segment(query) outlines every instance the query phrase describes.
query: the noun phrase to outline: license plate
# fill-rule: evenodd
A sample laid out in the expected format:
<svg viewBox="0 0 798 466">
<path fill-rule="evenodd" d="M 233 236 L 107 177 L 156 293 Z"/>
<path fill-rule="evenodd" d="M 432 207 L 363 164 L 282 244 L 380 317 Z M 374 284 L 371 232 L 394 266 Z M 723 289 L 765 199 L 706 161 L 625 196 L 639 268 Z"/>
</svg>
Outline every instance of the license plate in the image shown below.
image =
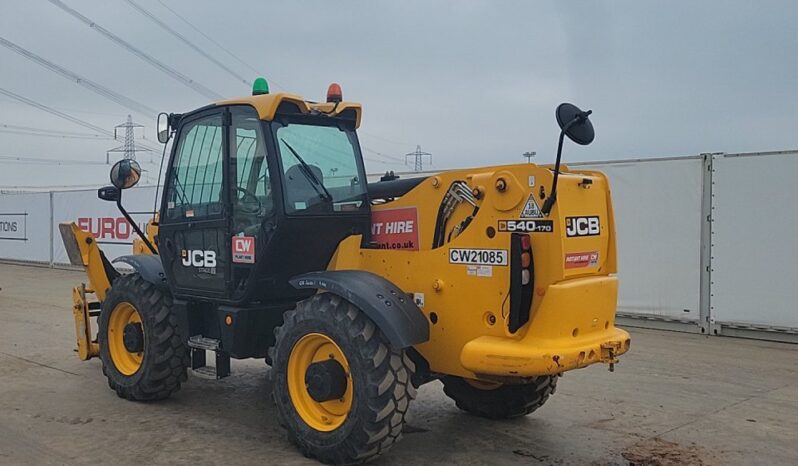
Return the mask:
<svg viewBox="0 0 798 466">
<path fill-rule="evenodd" d="M 508 251 L 499 249 L 463 249 L 453 248 L 449 250 L 449 262 L 453 264 L 484 265 L 489 265 L 504 266 L 508 265 Z"/>
</svg>

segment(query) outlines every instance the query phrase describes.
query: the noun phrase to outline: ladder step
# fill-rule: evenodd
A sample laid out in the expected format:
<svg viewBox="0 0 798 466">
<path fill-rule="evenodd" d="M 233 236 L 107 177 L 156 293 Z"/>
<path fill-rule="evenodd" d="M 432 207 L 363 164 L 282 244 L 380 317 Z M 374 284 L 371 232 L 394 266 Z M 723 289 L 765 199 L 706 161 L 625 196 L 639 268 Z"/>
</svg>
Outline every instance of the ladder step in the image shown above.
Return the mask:
<svg viewBox="0 0 798 466">
<path fill-rule="evenodd" d="M 188 342 L 188 346 L 192 348 L 205 350 L 212 351 L 216 351 L 220 350 L 221 346 L 221 341 L 217 339 L 210 338 L 200 335 L 196 335 L 189 338 Z"/>
<path fill-rule="evenodd" d="M 195 374 L 203 378 L 213 379 L 217 379 L 216 369 L 213 367 L 204 366 L 193 370 Z"/>
<path fill-rule="evenodd" d="M 230 355 L 220 350 L 215 352 L 215 367 L 210 367 L 206 365 L 206 350 L 199 348 L 192 348 L 191 353 L 191 367 L 193 371 L 203 378 L 210 378 L 221 379 L 230 375 L 231 370 Z"/>
</svg>

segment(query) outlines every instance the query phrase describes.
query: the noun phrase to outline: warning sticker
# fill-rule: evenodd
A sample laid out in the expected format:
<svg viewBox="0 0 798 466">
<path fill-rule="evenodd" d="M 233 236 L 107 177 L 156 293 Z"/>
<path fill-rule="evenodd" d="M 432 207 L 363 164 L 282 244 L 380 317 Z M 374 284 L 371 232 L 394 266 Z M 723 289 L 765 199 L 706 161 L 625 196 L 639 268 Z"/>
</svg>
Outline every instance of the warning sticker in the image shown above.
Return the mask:
<svg viewBox="0 0 798 466">
<path fill-rule="evenodd" d="M 372 242 L 376 243 L 381 249 L 396 249 L 419 250 L 419 239 L 417 215 L 417 209 L 414 207 L 403 208 L 383 210 L 373 210 L 371 231 L 372 235 Z"/>
<path fill-rule="evenodd" d="M 467 275 L 471 276 L 484 277 L 492 277 L 493 273 L 493 267 L 488 265 L 468 265 L 467 268 Z"/>
<path fill-rule="evenodd" d="M 564 268 L 569 269 L 574 268 L 593 267 L 598 265 L 599 255 L 598 251 L 593 251 L 589 252 L 568 253 L 565 256 Z"/>
<path fill-rule="evenodd" d="M 247 263 L 251 264 L 255 263 L 255 238 L 250 236 L 234 236 L 232 239 L 232 263 Z"/>
<path fill-rule="evenodd" d="M 536 202 L 533 194 L 531 194 L 528 199 L 521 213 L 520 218 L 542 218 L 544 217 L 539 207 Z"/>
</svg>

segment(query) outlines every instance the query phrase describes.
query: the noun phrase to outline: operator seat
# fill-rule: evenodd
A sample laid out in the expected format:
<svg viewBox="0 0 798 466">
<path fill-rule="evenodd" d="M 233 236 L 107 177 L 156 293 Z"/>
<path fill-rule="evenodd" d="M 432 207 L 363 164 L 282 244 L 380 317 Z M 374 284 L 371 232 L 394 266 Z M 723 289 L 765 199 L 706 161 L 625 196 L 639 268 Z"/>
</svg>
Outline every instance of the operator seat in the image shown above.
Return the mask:
<svg viewBox="0 0 798 466">
<path fill-rule="evenodd" d="M 295 164 L 288 168 L 285 175 L 285 195 L 288 206 L 294 210 L 303 210 L 321 202 L 321 198 L 318 191 L 319 188 L 314 187 L 311 180 L 303 173 L 301 165 Z M 308 167 L 319 181 L 323 184 L 323 174 L 321 169 L 317 165 L 308 164 Z"/>
</svg>

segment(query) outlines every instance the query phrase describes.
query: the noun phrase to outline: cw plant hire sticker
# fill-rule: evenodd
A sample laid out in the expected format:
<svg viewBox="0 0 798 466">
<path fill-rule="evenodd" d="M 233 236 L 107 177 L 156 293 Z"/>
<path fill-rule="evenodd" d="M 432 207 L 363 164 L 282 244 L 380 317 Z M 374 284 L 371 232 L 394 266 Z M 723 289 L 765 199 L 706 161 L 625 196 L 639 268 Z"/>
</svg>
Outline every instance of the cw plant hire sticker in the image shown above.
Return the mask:
<svg viewBox="0 0 798 466">
<path fill-rule="evenodd" d="M 567 253 L 565 256 L 564 268 L 569 269 L 573 268 L 594 267 L 598 265 L 599 257 L 599 251 L 592 251 L 588 252 Z"/>
<path fill-rule="evenodd" d="M 416 207 L 405 208 L 372 210 L 371 225 L 372 241 L 378 245 L 381 249 L 395 249 L 418 250 L 419 245 L 418 216 Z"/>
<path fill-rule="evenodd" d="M 255 238 L 251 236 L 233 236 L 232 241 L 232 263 L 246 263 L 251 264 L 255 263 Z"/>
</svg>

